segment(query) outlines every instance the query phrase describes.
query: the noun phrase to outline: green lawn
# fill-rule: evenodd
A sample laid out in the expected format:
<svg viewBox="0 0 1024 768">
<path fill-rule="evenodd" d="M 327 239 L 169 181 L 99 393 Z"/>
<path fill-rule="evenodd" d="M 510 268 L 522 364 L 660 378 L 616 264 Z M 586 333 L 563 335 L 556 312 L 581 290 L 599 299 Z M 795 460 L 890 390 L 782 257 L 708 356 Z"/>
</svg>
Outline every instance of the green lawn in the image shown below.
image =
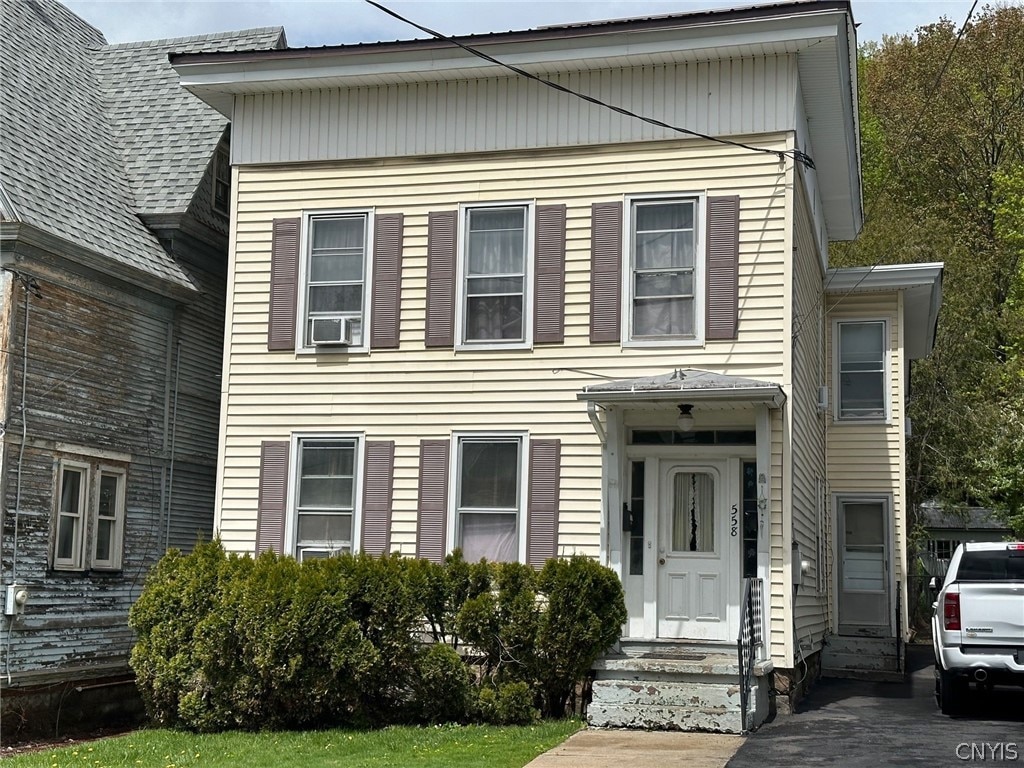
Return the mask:
<svg viewBox="0 0 1024 768">
<path fill-rule="evenodd" d="M 231 733 L 202 735 L 166 730 L 142 730 L 122 736 L 4 759 L 5 768 L 111 768 L 123 766 L 146 768 L 186 768 L 202 766 L 253 768 L 303 768 L 307 766 L 344 766 L 348 768 L 442 768 L 450 766 L 461 768 L 521 768 L 537 755 L 555 746 L 581 727 L 580 722 L 572 719 L 522 727 L 461 726 L 415 727 L 392 727 L 373 732 L 337 730 L 316 732 Z"/>
</svg>

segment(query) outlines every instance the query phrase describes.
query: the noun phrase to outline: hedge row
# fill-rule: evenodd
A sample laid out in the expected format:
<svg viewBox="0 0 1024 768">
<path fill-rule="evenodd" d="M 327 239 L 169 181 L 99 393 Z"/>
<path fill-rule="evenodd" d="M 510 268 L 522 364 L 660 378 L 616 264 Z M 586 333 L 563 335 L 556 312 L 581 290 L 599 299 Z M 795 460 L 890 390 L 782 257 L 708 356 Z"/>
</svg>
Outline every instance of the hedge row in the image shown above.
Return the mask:
<svg viewBox="0 0 1024 768">
<path fill-rule="evenodd" d="M 376 726 L 392 723 L 468 722 L 521 723 L 542 716 L 563 716 L 597 656 L 615 642 L 626 616 L 621 585 L 614 573 L 584 557 L 549 561 L 539 573 L 522 564 L 466 563 L 457 552 L 442 564 L 394 556 L 349 555 L 301 563 L 268 552 L 255 559 L 226 553 L 218 542 L 201 544 L 189 555 L 170 551 L 149 575 L 144 591 L 130 612 L 130 624 L 138 636 L 130 660 L 150 716 L 158 724 L 206 732 L 230 729 L 302 728 L 345 725 Z"/>
</svg>

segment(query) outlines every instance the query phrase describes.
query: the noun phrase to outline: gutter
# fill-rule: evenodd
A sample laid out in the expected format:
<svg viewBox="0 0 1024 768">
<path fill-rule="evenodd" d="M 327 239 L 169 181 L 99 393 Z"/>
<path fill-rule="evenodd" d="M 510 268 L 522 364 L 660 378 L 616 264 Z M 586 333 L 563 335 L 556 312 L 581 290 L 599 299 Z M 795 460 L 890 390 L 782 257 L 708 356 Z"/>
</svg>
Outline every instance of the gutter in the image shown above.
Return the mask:
<svg viewBox="0 0 1024 768">
<path fill-rule="evenodd" d="M 787 399 L 784 393 L 777 385 L 770 387 L 752 387 L 729 389 L 683 389 L 661 390 L 585 390 L 577 394 L 577 400 L 599 403 L 623 403 L 643 401 L 676 403 L 682 401 L 698 402 L 705 401 L 764 403 L 773 409 L 781 408 Z"/>
</svg>

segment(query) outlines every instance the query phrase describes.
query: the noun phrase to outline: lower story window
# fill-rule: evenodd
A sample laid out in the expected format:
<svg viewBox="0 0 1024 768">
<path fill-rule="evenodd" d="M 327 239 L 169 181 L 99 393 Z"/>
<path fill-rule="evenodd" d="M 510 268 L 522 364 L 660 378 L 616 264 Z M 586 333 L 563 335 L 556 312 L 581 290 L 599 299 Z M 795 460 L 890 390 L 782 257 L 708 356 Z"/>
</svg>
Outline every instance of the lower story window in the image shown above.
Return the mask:
<svg viewBox="0 0 1024 768">
<path fill-rule="evenodd" d="M 521 513 L 522 439 L 518 437 L 461 437 L 458 442 L 456 498 L 455 546 L 461 548 L 466 561 L 473 562 L 483 559 L 508 562 L 519 560 L 519 538 Z"/>
<path fill-rule="evenodd" d="M 355 498 L 357 440 L 353 438 L 305 438 L 299 440 L 298 449 L 295 555 L 299 560 L 325 557 L 352 551 L 353 525 Z"/>
<path fill-rule="evenodd" d="M 125 514 L 126 471 L 122 468 L 96 464 L 87 461 L 59 460 L 57 467 L 54 520 L 53 568 L 57 570 L 115 570 L 121 568 Z"/>
</svg>

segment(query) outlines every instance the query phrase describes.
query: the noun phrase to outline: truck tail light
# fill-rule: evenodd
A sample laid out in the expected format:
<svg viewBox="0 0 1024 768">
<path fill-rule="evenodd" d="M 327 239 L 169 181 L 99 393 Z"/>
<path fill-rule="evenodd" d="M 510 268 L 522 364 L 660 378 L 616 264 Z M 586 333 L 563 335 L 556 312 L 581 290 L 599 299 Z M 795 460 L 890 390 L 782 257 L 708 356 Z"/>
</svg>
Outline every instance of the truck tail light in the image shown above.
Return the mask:
<svg viewBox="0 0 1024 768">
<path fill-rule="evenodd" d="M 1008 550 L 1013 551 L 1024 551 L 1024 543 L 1013 543 L 1008 545 Z"/>
<path fill-rule="evenodd" d="M 960 597 L 959 593 L 949 593 L 945 595 L 943 608 L 944 612 L 944 630 L 961 630 L 960 603 Z"/>
</svg>

